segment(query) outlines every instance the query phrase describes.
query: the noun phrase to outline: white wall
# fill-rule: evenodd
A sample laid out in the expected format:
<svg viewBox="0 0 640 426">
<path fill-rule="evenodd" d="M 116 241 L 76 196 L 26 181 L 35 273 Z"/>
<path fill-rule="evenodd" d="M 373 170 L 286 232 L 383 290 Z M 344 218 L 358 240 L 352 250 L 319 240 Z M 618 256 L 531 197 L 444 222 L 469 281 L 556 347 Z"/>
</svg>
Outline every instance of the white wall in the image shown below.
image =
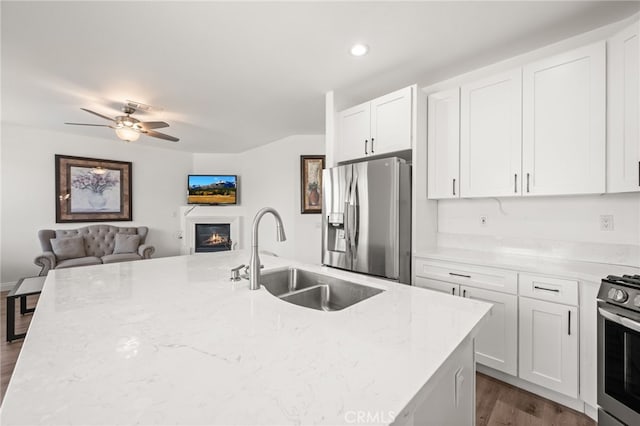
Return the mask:
<svg viewBox="0 0 640 426">
<path fill-rule="evenodd" d="M 133 222 L 112 222 L 117 226 L 148 226 L 150 230 L 147 242 L 157 247 L 154 258 L 179 254 L 179 241 L 175 235 L 179 228 L 177 208 L 186 202 L 186 177 L 192 165 L 192 154 L 154 147 L 147 147 L 134 143 L 127 144 L 116 139 L 110 140 L 40 130 L 2 123 L 1 167 L 1 230 L 1 282 L 6 284 L 25 276 L 37 275 L 39 268 L 33 264 L 33 260 L 41 251 L 37 237 L 38 229 L 53 229 L 76 228 L 89 223 L 55 224 L 55 172 L 54 155 L 58 154 L 132 162 L 133 196 Z"/>
<path fill-rule="evenodd" d="M 251 247 L 251 226 L 255 215 L 260 208 L 268 206 L 276 209 L 282 217 L 288 241 L 278 243 L 275 239 L 275 221 L 270 215 L 264 216 L 260 224 L 259 249 L 273 252 L 281 256 L 309 263 L 319 264 L 321 260 L 321 214 L 300 214 L 300 155 L 323 155 L 325 150 L 325 135 L 294 135 L 239 154 L 194 154 L 193 165 L 193 172 L 197 174 L 220 173 L 239 174 L 240 205 L 236 208 L 224 207 L 216 207 L 221 216 L 228 215 L 243 215 L 242 247 L 247 248 Z"/>
</svg>

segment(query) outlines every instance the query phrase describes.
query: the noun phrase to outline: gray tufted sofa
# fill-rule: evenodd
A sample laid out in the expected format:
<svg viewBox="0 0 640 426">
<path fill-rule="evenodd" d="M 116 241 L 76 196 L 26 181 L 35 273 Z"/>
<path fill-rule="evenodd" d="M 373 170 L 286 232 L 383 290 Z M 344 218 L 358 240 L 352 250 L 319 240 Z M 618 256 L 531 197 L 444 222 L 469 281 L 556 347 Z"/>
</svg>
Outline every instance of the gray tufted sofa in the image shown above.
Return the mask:
<svg viewBox="0 0 640 426">
<path fill-rule="evenodd" d="M 145 259 L 149 259 L 156 249 L 152 246 L 146 245 L 145 241 L 148 231 L 148 227 L 120 227 L 109 225 L 91 225 L 77 229 L 53 230 L 39 230 L 38 235 L 43 252 L 34 259 L 34 263 L 42 268 L 39 274 L 41 276 L 46 275 L 52 269 L 121 262 Z M 73 237 L 82 238 L 84 247 L 81 257 L 66 258 L 62 260 L 57 257 L 52 246 L 52 239 L 64 239 Z M 139 235 L 139 244 L 136 251 L 135 247 L 129 252 L 113 254 L 116 246 L 116 234 Z M 121 240 L 122 236 L 117 238 Z"/>
</svg>

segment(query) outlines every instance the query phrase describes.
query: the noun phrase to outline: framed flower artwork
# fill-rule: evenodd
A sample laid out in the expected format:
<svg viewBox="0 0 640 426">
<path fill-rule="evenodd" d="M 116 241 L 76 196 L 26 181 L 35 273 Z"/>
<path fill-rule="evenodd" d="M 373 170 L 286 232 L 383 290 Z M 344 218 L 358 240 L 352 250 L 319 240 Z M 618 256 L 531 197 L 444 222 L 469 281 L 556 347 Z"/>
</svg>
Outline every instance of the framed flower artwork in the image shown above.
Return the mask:
<svg viewBox="0 0 640 426">
<path fill-rule="evenodd" d="M 131 177 L 132 163 L 119 161 L 87 158 L 59 155 L 55 155 L 56 191 L 56 223 L 79 222 L 132 221 L 132 184 Z"/>
<path fill-rule="evenodd" d="M 300 160 L 301 166 L 301 214 L 316 213 L 322 213 L 322 176 L 325 163 L 325 155 L 316 156 L 302 155 Z"/>
</svg>

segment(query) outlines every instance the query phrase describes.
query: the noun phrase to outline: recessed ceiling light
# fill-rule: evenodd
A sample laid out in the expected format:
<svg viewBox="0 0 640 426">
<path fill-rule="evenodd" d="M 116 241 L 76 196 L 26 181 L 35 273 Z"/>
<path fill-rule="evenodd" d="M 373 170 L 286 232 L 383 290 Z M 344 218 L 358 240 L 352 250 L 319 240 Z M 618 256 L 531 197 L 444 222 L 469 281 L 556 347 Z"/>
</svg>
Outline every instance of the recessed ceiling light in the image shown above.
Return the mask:
<svg viewBox="0 0 640 426">
<path fill-rule="evenodd" d="M 354 56 L 362 56 L 367 54 L 369 49 L 367 45 L 361 44 L 357 44 L 353 45 L 350 51 L 350 53 Z"/>
</svg>

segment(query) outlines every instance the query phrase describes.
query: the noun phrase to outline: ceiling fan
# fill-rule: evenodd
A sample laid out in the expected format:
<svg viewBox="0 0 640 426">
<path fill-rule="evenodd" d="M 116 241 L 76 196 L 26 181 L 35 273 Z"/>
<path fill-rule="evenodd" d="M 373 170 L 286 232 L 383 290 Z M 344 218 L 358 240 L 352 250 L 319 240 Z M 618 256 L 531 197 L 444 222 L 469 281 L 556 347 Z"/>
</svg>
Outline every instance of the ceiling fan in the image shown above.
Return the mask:
<svg viewBox="0 0 640 426">
<path fill-rule="evenodd" d="M 174 142 L 179 141 L 179 138 L 155 131 L 154 129 L 169 127 L 168 123 L 161 121 L 153 121 L 143 122 L 131 116 L 131 114 L 135 113 L 137 109 L 129 105 L 125 105 L 122 109 L 125 115 L 117 116 L 112 118 L 85 108 L 81 108 L 82 110 L 112 122 L 114 123 L 109 125 L 103 124 L 73 123 L 68 122 L 64 124 L 71 125 L 91 126 L 100 127 L 108 127 L 114 129 L 117 136 L 122 140 L 128 142 L 136 141 L 142 134 Z"/>
</svg>

